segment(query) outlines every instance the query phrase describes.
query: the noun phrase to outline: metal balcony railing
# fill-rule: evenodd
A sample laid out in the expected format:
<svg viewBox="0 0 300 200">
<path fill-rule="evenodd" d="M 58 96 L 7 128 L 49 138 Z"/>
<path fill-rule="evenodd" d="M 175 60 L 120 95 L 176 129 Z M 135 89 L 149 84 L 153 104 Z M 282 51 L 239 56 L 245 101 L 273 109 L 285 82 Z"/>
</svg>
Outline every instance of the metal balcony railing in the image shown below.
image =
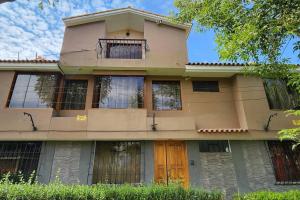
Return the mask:
<svg viewBox="0 0 300 200">
<path fill-rule="evenodd" d="M 102 58 L 121 59 L 141 59 L 145 58 L 145 54 L 147 46 L 146 41 L 145 39 L 99 39 L 98 44 L 98 48 L 97 53 L 98 51 L 98 57 Z"/>
</svg>

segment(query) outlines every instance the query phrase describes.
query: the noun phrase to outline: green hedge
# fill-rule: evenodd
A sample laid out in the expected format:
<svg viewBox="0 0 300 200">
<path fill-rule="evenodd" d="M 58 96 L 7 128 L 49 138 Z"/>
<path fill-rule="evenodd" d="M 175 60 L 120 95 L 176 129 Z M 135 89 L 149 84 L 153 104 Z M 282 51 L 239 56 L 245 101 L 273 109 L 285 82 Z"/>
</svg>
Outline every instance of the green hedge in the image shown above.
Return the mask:
<svg viewBox="0 0 300 200">
<path fill-rule="evenodd" d="M 112 185 L 97 185 L 93 186 L 77 185 L 65 185 L 58 183 L 49 184 L 49 185 L 23 183 L 15 184 L 2 182 L 0 185 L 0 199 L 3 200 L 71 200 L 223 200 L 223 195 L 219 192 L 211 192 L 195 189 L 190 189 L 186 190 L 179 186 L 175 185 L 167 186 L 159 185 L 141 186 L 119 185 L 120 186 Z"/>
<path fill-rule="evenodd" d="M 300 200 L 300 190 L 290 190 L 292 191 L 283 192 L 279 192 L 263 191 L 255 192 L 242 195 L 236 195 L 234 199 L 235 200 Z"/>
</svg>

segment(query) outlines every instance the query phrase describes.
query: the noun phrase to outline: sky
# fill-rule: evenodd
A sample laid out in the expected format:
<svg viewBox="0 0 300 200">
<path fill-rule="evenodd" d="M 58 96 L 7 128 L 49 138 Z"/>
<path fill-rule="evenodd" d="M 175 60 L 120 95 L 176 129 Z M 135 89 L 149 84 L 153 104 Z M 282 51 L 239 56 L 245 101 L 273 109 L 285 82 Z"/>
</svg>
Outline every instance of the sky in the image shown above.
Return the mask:
<svg viewBox="0 0 300 200">
<path fill-rule="evenodd" d="M 43 10 L 39 9 L 38 4 L 39 0 L 16 0 L 15 2 L 11 2 L 0 4 L 0 59 L 17 59 L 19 54 L 19 59 L 34 59 L 36 55 L 40 55 L 48 59 L 59 59 L 59 54 L 63 39 L 64 25 L 61 18 L 77 15 L 96 12 L 111 9 L 131 6 L 137 8 L 164 15 L 168 15 L 171 11 L 175 9 L 173 5 L 173 0 L 59 0 L 55 7 L 45 5 Z M 220 62 L 216 49 L 216 45 L 214 41 L 214 33 L 210 31 L 199 33 L 193 28 L 187 41 L 188 47 L 189 62 Z M 285 47 L 284 56 L 291 58 L 290 63 L 300 63 L 300 61 L 292 51 L 292 42 Z"/>
</svg>

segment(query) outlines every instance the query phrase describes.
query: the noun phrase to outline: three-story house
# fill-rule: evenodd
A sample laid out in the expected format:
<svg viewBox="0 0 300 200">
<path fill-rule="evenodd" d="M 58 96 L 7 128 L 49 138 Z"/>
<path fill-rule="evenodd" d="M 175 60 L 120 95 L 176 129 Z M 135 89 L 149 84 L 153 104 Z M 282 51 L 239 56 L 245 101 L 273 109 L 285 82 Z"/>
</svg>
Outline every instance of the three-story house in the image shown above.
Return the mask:
<svg viewBox="0 0 300 200">
<path fill-rule="evenodd" d="M 243 75 L 243 64 L 233 63 L 189 63 L 186 41 L 191 29 L 191 24 L 176 24 L 170 21 L 166 17 L 129 7 L 90 14 L 65 18 L 65 32 L 59 60 L 0 60 L 0 173 L 10 172 L 14 173 L 21 171 L 26 175 L 36 172 L 38 181 L 48 183 L 58 176 L 63 183 L 88 184 L 103 183 L 107 184 L 142 183 L 179 181 L 186 187 L 190 186 L 223 190 L 229 196 L 236 192 L 247 192 L 261 189 L 284 190 L 300 187 L 300 150 L 292 151 L 290 141 L 280 142 L 277 133 L 279 129 L 292 127 L 292 118 L 286 118 L 283 110 L 295 108 L 300 105 L 299 96 L 281 80 L 265 80 L 255 77 Z"/>
</svg>

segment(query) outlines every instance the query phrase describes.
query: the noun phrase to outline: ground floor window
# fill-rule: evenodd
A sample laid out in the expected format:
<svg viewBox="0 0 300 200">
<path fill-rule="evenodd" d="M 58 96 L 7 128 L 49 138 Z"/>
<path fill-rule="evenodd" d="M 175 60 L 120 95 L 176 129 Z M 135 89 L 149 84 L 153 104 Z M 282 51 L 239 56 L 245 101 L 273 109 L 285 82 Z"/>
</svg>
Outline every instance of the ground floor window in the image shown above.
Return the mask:
<svg viewBox="0 0 300 200">
<path fill-rule="evenodd" d="M 141 146 L 140 142 L 97 142 L 96 147 L 94 167 L 93 174 L 93 183 L 115 184 L 132 183 L 140 183 L 141 165 Z"/>
<path fill-rule="evenodd" d="M 279 141 L 269 141 L 268 144 L 273 164 L 274 169 L 275 171 L 276 181 L 281 182 L 299 182 L 300 180 L 300 150 L 298 149 L 292 150 L 292 142 L 286 141 L 281 142 Z"/>
<path fill-rule="evenodd" d="M 11 174 L 15 174 L 19 172 L 21 172 L 25 178 L 30 176 L 33 172 L 37 170 L 39 159 L 41 148 L 41 142 L 0 142 L 0 175 L 6 174 L 6 173 L 10 172 Z"/>
</svg>

